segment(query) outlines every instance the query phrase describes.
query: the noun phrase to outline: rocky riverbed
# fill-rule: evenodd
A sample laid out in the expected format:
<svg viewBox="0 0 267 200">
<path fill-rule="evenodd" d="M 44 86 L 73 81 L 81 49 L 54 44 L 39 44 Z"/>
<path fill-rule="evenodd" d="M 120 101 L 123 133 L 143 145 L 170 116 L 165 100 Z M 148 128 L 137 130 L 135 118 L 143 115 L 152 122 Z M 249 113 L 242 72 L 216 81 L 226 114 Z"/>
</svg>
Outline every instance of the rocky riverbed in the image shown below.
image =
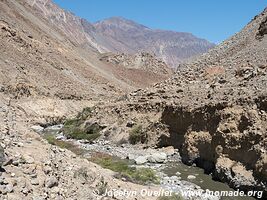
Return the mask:
<svg viewBox="0 0 267 200">
<path fill-rule="evenodd" d="M 178 150 L 170 146 L 165 148 L 155 149 L 150 148 L 144 149 L 137 146 L 126 143 L 118 145 L 119 144 L 113 144 L 109 141 L 105 140 L 97 140 L 90 143 L 84 140 L 79 140 L 67 139 L 60 130 L 64 126 L 60 124 L 59 125 L 51 126 L 44 128 L 37 126 L 31 128 L 43 135 L 48 134 L 53 134 L 57 140 L 69 142 L 86 152 L 82 155 L 89 159 L 95 153 L 100 153 L 107 154 L 113 157 L 117 157 L 124 160 L 128 160 L 129 165 L 139 168 L 149 168 L 155 171 L 160 180 L 160 186 L 165 190 L 174 192 L 183 195 L 185 199 L 218 200 L 216 199 L 231 200 L 236 200 L 240 199 L 251 200 L 251 197 L 218 197 L 210 194 L 209 191 L 234 191 L 225 184 L 219 182 L 213 181 L 210 175 L 206 175 L 202 169 L 192 166 L 183 165 Z M 187 194 L 183 193 L 187 190 Z M 194 193 L 194 197 L 190 196 Z"/>
</svg>

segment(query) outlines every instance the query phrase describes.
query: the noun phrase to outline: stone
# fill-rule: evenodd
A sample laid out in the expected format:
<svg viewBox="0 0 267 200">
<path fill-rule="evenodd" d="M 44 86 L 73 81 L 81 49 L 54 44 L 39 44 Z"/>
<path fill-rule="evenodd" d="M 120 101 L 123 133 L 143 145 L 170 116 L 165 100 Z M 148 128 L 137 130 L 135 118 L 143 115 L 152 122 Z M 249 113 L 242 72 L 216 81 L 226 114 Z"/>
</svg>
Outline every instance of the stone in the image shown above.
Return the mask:
<svg viewBox="0 0 267 200">
<path fill-rule="evenodd" d="M 58 185 L 58 181 L 56 177 L 52 176 L 52 177 L 47 178 L 45 182 L 45 184 L 47 188 L 51 188 Z"/>
<path fill-rule="evenodd" d="M 180 172 L 176 172 L 176 175 L 179 176 L 182 174 Z"/>
<path fill-rule="evenodd" d="M 43 132 L 44 128 L 43 127 L 38 125 L 33 125 L 35 126 L 31 126 L 31 129 L 36 132 L 39 133 Z"/>
<path fill-rule="evenodd" d="M 53 131 L 58 131 L 63 128 L 63 124 L 60 124 L 56 125 L 50 126 L 44 129 L 46 131 L 50 131 L 48 132 Z"/>
<path fill-rule="evenodd" d="M 23 156 L 24 159 L 26 164 L 30 164 L 34 163 L 34 158 L 30 157 L 32 156 L 27 155 Z"/>
<path fill-rule="evenodd" d="M 39 180 L 35 178 L 36 179 L 32 179 L 31 182 L 32 185 L 39 185 Z"/>
<path fill-rule="evenodd" d="M 130 127 L 133 127 L 135 124 L 135 122 L 131 121 L 128 121 L 126 125 L 126 127 L 132 128 Z"/>
<path fill-rule="evenodd" d="M 52 170 L 53 169 L 49 166 L 45 166 L 44 165 L 43 170 L 45 174 L 49 174 Z"/>
<path fill-rule="evenodd" d="M 192 179 L 196 179 L 196 176 L 192 175 L 188 175 L 187 179 L 192 180 Z"/>
<path fill-rule="evenodd" d="M 140 156 L 135 159 L 135 163 L 138 165 L 144 164 L 144 163 L 148 162 L 148 160 L 146 156 Z"/>
<path fill-rule="evenodd" d="M 175 154 L 175 150 L 173 146 L 170 146 L 162 148 L 162 150 L 165 154 L 166 153 L 167 156 L 171 156 Z"/>
<path fill-rule="evenodd" d="M 6 161 L 5 152 L 4 154 L 4 149 L 0 144 L 0 169 Z"/>
<path fill-rule="evenodd" d="M 8 184 L 8 186 L 7 184 L 5 188 L 7 193 L 12 193 L 14 189 L 12 185 L 10 184 Z"/>
<path fill-rule="evenodd" d="M 0 185 L 0 194 L 6 195 L 4 194 L 12 193 L 14 190 L 13 186 L 10 184 L 6 185 Z"/>
<path fill-rule="evenodd" d="M 136 159 L 135 158 L 135 155 L 133 154 L 128 154 L 127 159 L 132 160 Z"/>
<path fill-rule="evenodd" d="M 165 163 L 167 161 L 167 157 L 166 153 L 162 152 L 159 152 L 151 154 L 148 158 L 148 161 L 154 163 Z"/>
<path fill-rule="evenodd" d="M 7 166 L 12 164 L 13 162 L 13 158 L 7 158 L 5 162 L 4 161 L 3 166 Z"/>
</svg>

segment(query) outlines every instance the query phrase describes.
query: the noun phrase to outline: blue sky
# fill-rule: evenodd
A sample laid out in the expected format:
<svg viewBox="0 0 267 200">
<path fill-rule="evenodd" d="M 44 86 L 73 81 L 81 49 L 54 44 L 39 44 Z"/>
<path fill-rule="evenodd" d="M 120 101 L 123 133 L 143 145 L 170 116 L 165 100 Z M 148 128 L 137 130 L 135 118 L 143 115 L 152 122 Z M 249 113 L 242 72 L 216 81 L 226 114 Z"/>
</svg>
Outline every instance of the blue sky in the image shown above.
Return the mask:
<svg viewBox="0 0 267 200">
<path fill-rule="evenodd" d="M 208 40 L 217 44 L 242 29 L 250 20 L 267 6 L 267 0 L 185 0 L 105 0 L 54 0 L 55 3 L 81 17 L 93 22 L 114 16 L 119 16 L 133 20 L 148 27 L 152 28 L 169 30 L 186 32 L 190 32 L 197 36 Z"/>
</svg>

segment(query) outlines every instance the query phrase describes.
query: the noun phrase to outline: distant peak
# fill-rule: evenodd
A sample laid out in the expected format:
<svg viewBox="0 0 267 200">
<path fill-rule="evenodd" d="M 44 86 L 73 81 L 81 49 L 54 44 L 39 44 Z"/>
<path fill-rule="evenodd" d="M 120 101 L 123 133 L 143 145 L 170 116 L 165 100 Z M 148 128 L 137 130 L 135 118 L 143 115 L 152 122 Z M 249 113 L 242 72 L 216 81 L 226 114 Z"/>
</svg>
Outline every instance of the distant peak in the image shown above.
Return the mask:
<svg viewBox="0 0 267 200">
<path fill-rule="evenodd" d="M 95 25 L 117 25 L 115 26 L 122 25 L 122 24 L 129 25 L 135 27 L 147 29 L 149 29 L 149 28 L 132 20 L 124 18 L 125 17 L 117 16 L 112 16 L 114 17 L 107 18 L 96 22 Z"/>
<path fill-rule="evenodd" d="M 133 21 L 120 16 L 112 16 L 114 17 L 110 17 L 102 20 L 100 20 L 95 23 L 108 22 L 121 22 L 136 23 Z"/>
</svg>

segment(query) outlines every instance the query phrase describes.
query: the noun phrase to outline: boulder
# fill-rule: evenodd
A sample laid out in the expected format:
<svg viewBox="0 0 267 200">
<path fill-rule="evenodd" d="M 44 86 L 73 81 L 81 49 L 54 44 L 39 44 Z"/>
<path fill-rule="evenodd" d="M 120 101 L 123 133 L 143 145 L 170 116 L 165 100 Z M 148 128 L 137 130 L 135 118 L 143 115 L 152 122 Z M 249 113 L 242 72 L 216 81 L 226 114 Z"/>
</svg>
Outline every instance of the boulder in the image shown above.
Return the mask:
<svg viewBox="0 0 267 200">
<path fill-rule="evenodd" d="M 58 185 L 58 181 L 57 178 L 52 176 L 52 177 L 47 178 L 45 184 L 47 188 L 51 188 Z"/>
<path fill-rule="evenodd" d="M 167 160 L 167 154 L 163 152 L 156 152 L 158 153 L 154 153 L 149 156 L 148 159 L 149 162 L 158 163 L 165 163 Z"/>
<path fill-rule="evenodd" d="M 36 132 L 39 133 L 43 132 L 44 130 L 44 128 L 42 126 L 38 125 L 33 125 L 35 126 L 31 126 L 31 129 Z"/>
<path fill-rule="evenodd" d="M 140 156 L 135 159 L 135 163 L 138 165 L 144 164 L 144 163 L 148 162 L 148 158 L 145 156 Z"/>
<path fill-rule="evenodd" d="M 168 155 L 166 156 L 171 156 L 175 154 L 175 150 L 173 146 L 170 146 L 162 148 L 162 151 Z"/>
<path fill-rule="evenodd" d="M 187 179 L 192 180 L 192 179 L 196 179 L 196 176 L 192 175 L 188 175 Z"/>
</svg>

